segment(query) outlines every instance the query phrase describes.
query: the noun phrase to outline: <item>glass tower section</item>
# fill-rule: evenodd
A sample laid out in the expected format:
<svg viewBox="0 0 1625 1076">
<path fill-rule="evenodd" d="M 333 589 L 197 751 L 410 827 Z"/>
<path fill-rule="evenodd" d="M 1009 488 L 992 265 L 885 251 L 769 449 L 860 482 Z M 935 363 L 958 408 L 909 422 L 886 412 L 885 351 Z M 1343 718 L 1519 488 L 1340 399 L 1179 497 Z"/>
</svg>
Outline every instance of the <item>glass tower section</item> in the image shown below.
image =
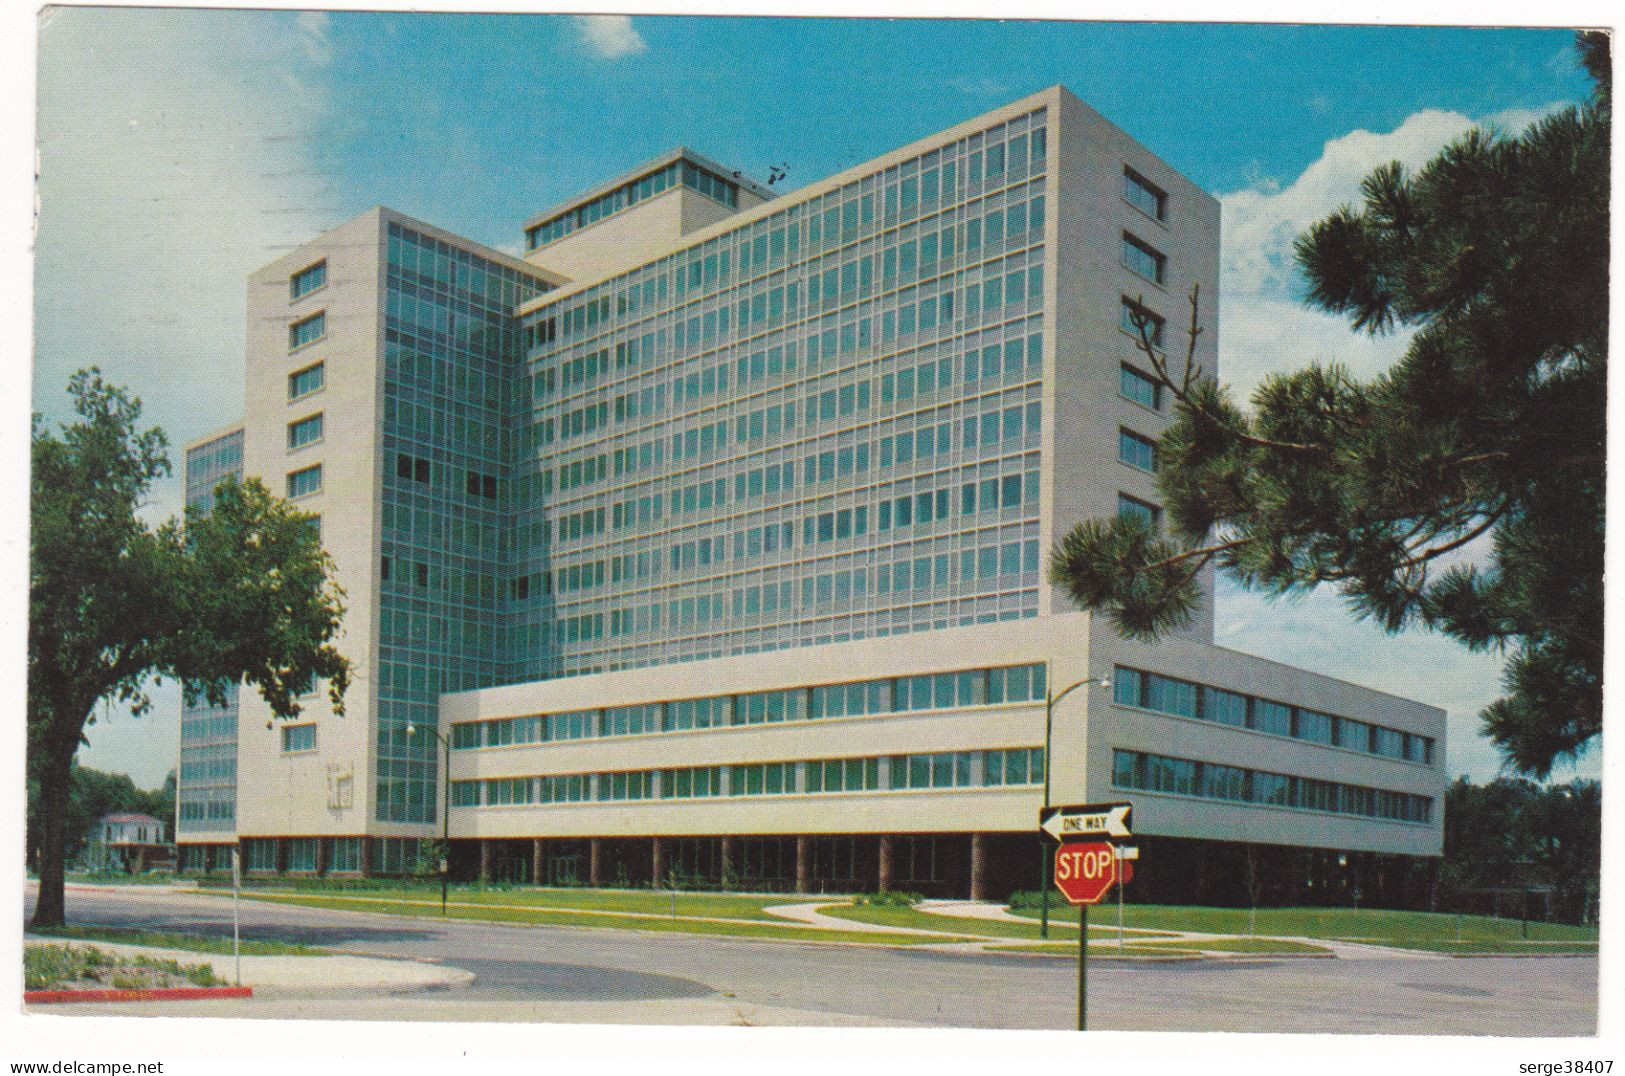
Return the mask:
<svg viewBox="0 0 1625 1076">
<path fill-rule="evenodd" d="M 524 359 L 516 398 L 506 679 L 528 680 L 1036 616 L 1040 581 L 1038 536 L 1047 140 L 1042 108 L 808 198 L 787 197 L 767 216 L 529 312 L 523 319 Z"/>
<path fill-rule="evenodd" d="M 177 832 L 231 831 L 235 824 L 238 703 L 236 685 L 230 686 L 223 706 L 215 707 L 200 699 L 197 704 L 182 703 L 179 771 L 177 779 Z M 193 512 L 207 514 L 213 507 L 216 487 L 227 477 L 241 479 L 243 471 L 243 431 L 237 429 L 186 451 L 184 479 L 186 507 Z"/>
<path fill-rule="evenodd" d="M 437 701 L 439 693 L 487 686 L 499 682 L 499 618 L 509 575 L 504 566 L 511 512 L 508 473 L 510 395 L 520 355 L 513 310 L 545 286 L 521 272 L 391 221 L 387 234 L 380 613 L 375 817 L 384 822 L 436 822 Z"/>
</svg>

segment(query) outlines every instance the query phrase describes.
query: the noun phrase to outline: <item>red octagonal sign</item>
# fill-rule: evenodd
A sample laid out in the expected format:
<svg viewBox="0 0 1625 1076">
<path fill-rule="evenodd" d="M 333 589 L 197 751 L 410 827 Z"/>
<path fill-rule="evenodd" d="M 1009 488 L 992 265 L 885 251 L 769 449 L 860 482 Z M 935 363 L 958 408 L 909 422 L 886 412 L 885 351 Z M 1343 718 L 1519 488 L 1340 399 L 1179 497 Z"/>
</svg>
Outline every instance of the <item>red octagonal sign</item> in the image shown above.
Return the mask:
<svg viewBox="0 0 1625 1076">
<path fill-rule="evenodd" d="M 1105 842 L 1074 842 L 1060 844 L 1056 851 L 1054 870 L 1055 885 L 1073 905 L 1097 904 L 1116 882 L 1118 864 L 1113 846 Z"/>
</svg>

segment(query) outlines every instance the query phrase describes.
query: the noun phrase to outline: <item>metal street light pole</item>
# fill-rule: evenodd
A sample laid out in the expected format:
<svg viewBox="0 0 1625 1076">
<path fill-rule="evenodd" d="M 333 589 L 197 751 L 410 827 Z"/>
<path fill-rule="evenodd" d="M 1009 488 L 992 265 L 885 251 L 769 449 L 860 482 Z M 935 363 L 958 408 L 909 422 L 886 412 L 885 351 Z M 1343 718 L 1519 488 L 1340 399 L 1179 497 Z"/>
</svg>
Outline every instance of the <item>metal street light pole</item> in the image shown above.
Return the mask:
<svg viewBox="0 0 1625 1076">
<path fill-rule="evenodd" d="M 441 880 L 441 908 L 443 917 L 447 916 L 449 876 L 449 817 L 450 795 L 449 757 L 450 741 L 436 729 L 429 729 L 431 733 L 441 745 L 443 749 L 443 763 L 440 776 L 443 793 L 443 800 L 441 812 L 442 822 L 442 841 L 438 866 Z M 417 726 L 409 723 L 406 730 L 408 737 L 414 736 Z"/>
<path fill-rule="evenodd" d="M 1051 791 L 1052 753 L 1051 746 L 1054 708 L 1060 701 L 1077 688 L 1092 684 L 1109 687 L 1112 682 L 1107 678 L 1087 678 L 1069 686 L 1057 694 L 1046 690 L 1046 702 L 1044 758 L 1043 806 L 1047 809 L 1050 805 Z M 1050 848 L 1040 839 L 1039 877 L 1041 896 L 1041 937 L 1047 939 L 1049 935 Z"/>
</svg>

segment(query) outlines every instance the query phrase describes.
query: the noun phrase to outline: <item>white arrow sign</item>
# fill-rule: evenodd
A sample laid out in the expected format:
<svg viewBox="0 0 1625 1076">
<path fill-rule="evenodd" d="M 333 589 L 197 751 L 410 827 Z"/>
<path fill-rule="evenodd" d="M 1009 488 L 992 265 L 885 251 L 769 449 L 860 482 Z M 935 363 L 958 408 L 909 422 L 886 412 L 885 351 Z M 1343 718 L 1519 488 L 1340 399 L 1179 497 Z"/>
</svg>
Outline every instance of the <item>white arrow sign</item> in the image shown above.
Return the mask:
<svg viewBox="0 0 1625 1076">
<path fill-rule="evenodd" d="M 1124 838 L 1133 835 L 1127 823 L 1132 808 L 1129 803 L 1054 808 L 1041 822 L 1041 829 L 1058 841 L 1093 836 Z"/>
</svg>

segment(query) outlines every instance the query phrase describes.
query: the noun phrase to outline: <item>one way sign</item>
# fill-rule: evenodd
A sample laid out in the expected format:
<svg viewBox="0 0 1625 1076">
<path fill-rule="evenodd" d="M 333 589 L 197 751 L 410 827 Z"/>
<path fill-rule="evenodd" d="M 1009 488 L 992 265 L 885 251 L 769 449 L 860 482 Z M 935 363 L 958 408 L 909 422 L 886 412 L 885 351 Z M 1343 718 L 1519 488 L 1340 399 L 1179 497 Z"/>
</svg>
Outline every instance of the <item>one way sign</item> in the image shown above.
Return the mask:
<svg viewBox="0 0 1625 1076">
<path fill-rule="evenodd" d="M 1094 837 L 1123 838 L 1133 836 L 1129 825 L 1133 806 L 1126 802 L 1061 806 L 1043 808 L 1040 813 L 1040 829 L 1058 842 Z"/>
</svg>

